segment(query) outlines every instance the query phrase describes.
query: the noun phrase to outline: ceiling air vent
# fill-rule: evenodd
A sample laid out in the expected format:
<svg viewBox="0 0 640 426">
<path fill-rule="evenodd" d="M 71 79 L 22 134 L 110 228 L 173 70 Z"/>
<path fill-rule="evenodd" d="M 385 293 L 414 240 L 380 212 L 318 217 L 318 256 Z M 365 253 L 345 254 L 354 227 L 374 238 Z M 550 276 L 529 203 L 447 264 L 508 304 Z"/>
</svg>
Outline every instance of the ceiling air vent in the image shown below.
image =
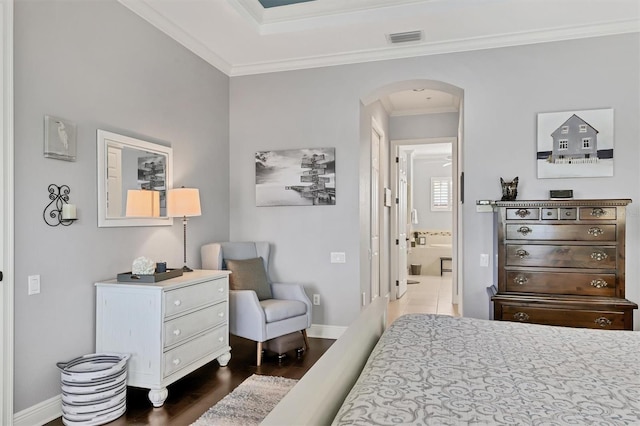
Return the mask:
<svg viewBox="0 0 640 426">
<path fill-rule="evenodd" d="M 392 44 L 402 43 L 409 42 L 418 41 L 422 39 L 422 31 L 418 30 L 419 31 L 413 31 L 397 33 L 393 33 L 388 35 L 389 42 Z"/>
</svg>

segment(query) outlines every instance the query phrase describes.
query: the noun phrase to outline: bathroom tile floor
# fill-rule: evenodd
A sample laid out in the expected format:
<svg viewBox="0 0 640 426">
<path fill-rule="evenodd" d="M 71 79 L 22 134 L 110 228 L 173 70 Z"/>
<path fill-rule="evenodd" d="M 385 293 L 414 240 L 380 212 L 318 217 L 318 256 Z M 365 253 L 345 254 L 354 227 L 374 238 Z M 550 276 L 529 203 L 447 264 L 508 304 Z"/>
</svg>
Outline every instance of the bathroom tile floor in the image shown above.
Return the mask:
<svg viewBox="0 0 640 426">
<path fill-rule="evenodd" d="M 445 273 L 444 276 L 414 275 L 409 275 L 408 280 L 419 281 L 415 284 L 408 284 L 406 293 L 399 299 L 390 302 L 388 306 L 388 322 L 389 324 L 402 315 L 409 313 L 428 313 L 458 316 L 457 305 L 452 305 L 451 301 L 452 297 L 452 282 L 450 273 Z"/>
</svg>

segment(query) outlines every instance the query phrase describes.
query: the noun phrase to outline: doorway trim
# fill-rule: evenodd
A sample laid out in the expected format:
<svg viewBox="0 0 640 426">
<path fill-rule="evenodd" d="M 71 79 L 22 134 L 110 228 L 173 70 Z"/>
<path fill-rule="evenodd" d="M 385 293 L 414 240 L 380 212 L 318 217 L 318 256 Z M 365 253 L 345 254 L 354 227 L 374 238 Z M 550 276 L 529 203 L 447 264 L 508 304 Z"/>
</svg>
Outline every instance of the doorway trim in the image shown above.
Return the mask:
<svg viewBox="0 0 640 426">
<path fill-rule="evenodd" d="M 452 147 L 452 168 L 451 175 L 453 183 L 452 229 L 452 251 L 455 255 L 452 260 L 452 303 L 458 305 L 458 312 L 462 313 L 462 295 L 461 276 L 460 272 L 462 268 L 462 245 L 458 243 L 462 240 L 462 235 L 461 218 L 462 212 L 461 197 L 459 189 L 461 187 L 460 170 L 460 138 L 454 137 L 442 137 L 438 138 L 430 138 L 390 140 L 390 146 L 391 152 L 395 152 L 400 147 L 407 147 L 413 145 L 421 145 L 439 143 L 451 143 Z M 393 197 L 397 198 L 398 178 L 398 169 L 392 167 L 394 173 L 391 173 L 392 183 Z M 392 281 L 398 280 L 398 271 L 396 267 Z M 396 250 L 393 244 L 390 250 Z M 392 241 L 395 237 L 396 236 L 392 236 Z"/>
<path fill-rule="evenodd" d="M 13 0 L 3 0 L 0 4 L 0 10 L 2 26 L 2 55 L 2 108 L 0 128 L 2 141 L 0 148 L 1 152 L 0 181 L 2 196 L 0 203 L 0 220 L 2 228 L 2 247 L 0 251 L 1 262 L 0 267 L 4 276 L 0 286 L 2 294 L 0 309 L 0 325 L 2 361 L 0 367 L 0 381 L 2 388 L 1 392 L 0 423 L 9 425 L 13 424 L 14 345 L 14 240 L 14 96 L 13 87 Z"/>
</svg>

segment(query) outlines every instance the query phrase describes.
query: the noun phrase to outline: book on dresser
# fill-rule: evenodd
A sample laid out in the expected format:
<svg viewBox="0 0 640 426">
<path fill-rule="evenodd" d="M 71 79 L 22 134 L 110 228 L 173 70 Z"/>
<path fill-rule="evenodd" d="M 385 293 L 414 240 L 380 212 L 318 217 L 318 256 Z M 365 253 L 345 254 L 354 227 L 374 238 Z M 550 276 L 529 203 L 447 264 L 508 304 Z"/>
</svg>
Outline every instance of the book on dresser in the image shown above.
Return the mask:
<svg viewBox="0 0 640 426">
<path fill-rule="evenodd" d="M 168 395 L 167 386 L 214 359 L 222 366 L 226 366 L 230 359 L 228 316 L 228 271 L 195 270 L 178 277 L 155 283 L 137 283 L 112 281 L 96 282 L 96 352 L 130 353 L 127 375 L 127 385 L 149 389 L 149 399 L 156 408 L 163 405 Z"/>
<path fill-rule="evenodd" d="M 625 299 L 625 228 L 626 206 L 632 201 L 628 199 L 609 199 L 583 200 L 570 200 L 520 201 L 495 201 L 495 246 L 497 253 L 497 291 L 492 297 L 494 319 L 552 325 L 605 329 L 633 329 L 633 313 L 638 304 Z"/>
</svg>

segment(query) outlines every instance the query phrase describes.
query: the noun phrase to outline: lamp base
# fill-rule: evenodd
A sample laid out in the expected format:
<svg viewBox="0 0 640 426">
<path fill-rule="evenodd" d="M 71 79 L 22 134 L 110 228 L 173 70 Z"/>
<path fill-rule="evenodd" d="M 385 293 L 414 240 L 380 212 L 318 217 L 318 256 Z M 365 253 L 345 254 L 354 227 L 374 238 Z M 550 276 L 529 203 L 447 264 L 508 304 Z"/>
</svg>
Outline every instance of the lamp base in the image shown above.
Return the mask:
<svg viewBox="0 0 640 426">
<path fill-rule="evenodd" d="M 185 272 L 191 272 L 194 270 L 190 268 L 186 265 L 184 265 L 182 269 L 184 273 Z"/>
</svg>

